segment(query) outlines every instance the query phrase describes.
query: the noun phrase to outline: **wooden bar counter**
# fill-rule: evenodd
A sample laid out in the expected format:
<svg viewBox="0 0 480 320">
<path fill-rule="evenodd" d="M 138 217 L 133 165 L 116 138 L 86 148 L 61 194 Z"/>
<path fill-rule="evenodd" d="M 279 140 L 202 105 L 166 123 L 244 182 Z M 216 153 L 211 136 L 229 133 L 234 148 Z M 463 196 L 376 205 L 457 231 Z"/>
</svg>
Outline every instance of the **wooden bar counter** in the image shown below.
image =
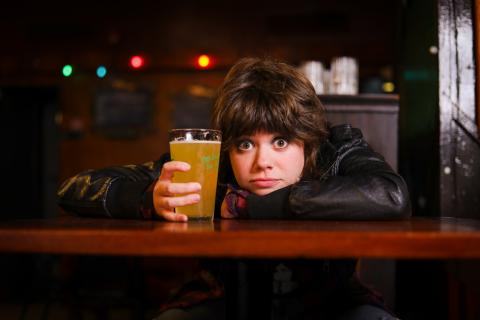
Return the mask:
<svg viewBox="0 0 480 320">
<path fill-rule="evenodd" d="M 480 222 L 475 220 L 451 218 L 415 218 L 399 221 L 286 221 L 252 220 L 223 220 L 210 223 L 201 222 L 175 223 L 170 222 L 63 217 L 56 219 L 20 220 L 0 221 L 0 252 L 9 253 L 89 254 L 94 255 L 125 255 L 179 257 L 244 257 L 279 258 L 344 258 L 348 257 L 421 259 L 480 258 Z"/>
</svg>

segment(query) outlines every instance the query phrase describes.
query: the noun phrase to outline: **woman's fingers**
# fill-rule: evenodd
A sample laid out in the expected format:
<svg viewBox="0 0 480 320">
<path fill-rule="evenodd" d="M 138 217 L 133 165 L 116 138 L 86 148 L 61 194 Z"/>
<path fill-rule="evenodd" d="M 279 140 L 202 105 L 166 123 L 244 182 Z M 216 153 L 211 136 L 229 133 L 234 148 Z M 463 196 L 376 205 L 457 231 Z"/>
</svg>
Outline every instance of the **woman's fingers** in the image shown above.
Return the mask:
<svg viewBox="0 0 480 320">
<path fill-rule="evenodd" d="M 175 171 L 185 172 L 189 170 L 190 170 L 191 166 L 188 163 L 179 161 L 171 161 L 167 162 L 163 165 L 161 173 L 159 177 L 159 180 L 164 181 L 170 181 L 173 177 Z"/>
<path fill-rule="evenodd" d="M 196 193 L 200 192 L 201 188 L 201 184 L 196 182 L 182 183 L 174 183 L 166 181 L 160 181 L 154 190 L 155 194 L 166 196 L 181 195 L 183 194 Z"/>
<path fill-rule="evenodd" d="M 171 183 L 167 186 L 166 191 L 171 194 L 180 194 L 197 193 L 201 191 L 201 184 L 197 182 L 191 182 L 187 183 Z"/>
<path fill-rule="evenodd" d="M 186 215 L 174 212 L 174 208 L 194 204 L 199 202 L 200 198 L 200 194 L 188 194 L 188 195 L 176 197 L 159 197 L 158 202 L 159 208 L 156 210 L 161 217 L 168 221 L 175 221 L 184 222 L 188 220 L 188 218 Z"/>
<path fill-rule="evenodd" d="M 171 181 L 175 172 L 184 172 L 190 170 L 190 166 L 188 163 L 177 161 L 170 161 L 163 165 L 162 170 L 154 188 L 153 195 L 153 199 L 155 210 L 159 216 L 169 221 L 179 221 L 183 222 L 188 220 L 188 216 L 174 212 L 175 208 L 186 206 L 198 203 L 200 201 L 200 197 L 199 193 L 201 189 L 201 185 L 197 182 L 179 183 L 174 183 Z"/>
<path fill-rule="evenodd" d="M 195 193 L 193 194 L 188 194 L 183 196 L 171 197 L 162 197 L 159 199 L 159 205 L 163 208 L 167 210 L 172 210 L 173 212 L 173 208 L 185 206 L 195 204 L 199 202 L 200 200 L 200 195 Z"/>
<path fill-rule="evenodd" d="M 186 215 L 182 214 L 178 214 L 174 212 L 164 212 L 162 216 L 165 220 L 175 222 L 186 222 L 188 221 L 188 217 Z"/>
</svg>

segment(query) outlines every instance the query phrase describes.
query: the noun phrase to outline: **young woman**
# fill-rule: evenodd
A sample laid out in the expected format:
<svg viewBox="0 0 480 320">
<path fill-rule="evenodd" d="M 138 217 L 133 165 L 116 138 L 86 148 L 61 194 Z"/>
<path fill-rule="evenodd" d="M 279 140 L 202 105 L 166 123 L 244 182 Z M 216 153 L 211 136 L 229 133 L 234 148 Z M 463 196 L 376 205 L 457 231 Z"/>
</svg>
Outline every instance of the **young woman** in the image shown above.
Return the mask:
<svg viewBox="0 0 480 320">
<path fill-rule="evenodd" d="M 310 82 L 292 67 L 283 63 L 253 58 L 244 58 L 234 65 L 221 86 L 215 103 L 212 121 L 213 127 L 222 131 L 222 160 L 217 197 L 216 214 L 224 218 L 265 219 L 399 219 L 411 215 L 407 189 L 403 179 L 390 168 L 381 155 L 373 151 L 363 139 L 360 130 L 344 125 L 328 128 L 324 110 Z M 94 171 L 87 171 L 67 180 L 58 191 L 59 203 L 65 210 L 85 215 L 120 217 L 154 218 L 183 222 L 188 220 L 186 216 L 175 213 L 174 208 L 195 203 L 199 200 L 200 185 L 193 181 L 189 183 L 172 183 L 171 178 L 175 172 L 189 170 L 189 164 L 171 160 L 165 154 L 161 159 L 142 165 L 111 168 Z M 355 263 L 350 261 L 317 262 L 307 267 L 294 264 L 281 266 L 297 272 L 296 290 L 303 307 L 299 314 L 306 316 L 328 315 L 330 319 L 350 313 L 351 320 L 367 312 L 387 316 L 377 296 L 359 284 L 354 275 Z M 329 272 L 318 272 L 307 280 L 301 281 L 302 275 L 309 273 L 316 266 Z M 319 297 L 314 307 L 305 303 L 307 297 Z M 280 270 L 273 265 L 272 273 Z M 206 304 L 199 303 L 200 309 Z M 193 305 L 191 315 L 195 314 Z"/>
</svg>

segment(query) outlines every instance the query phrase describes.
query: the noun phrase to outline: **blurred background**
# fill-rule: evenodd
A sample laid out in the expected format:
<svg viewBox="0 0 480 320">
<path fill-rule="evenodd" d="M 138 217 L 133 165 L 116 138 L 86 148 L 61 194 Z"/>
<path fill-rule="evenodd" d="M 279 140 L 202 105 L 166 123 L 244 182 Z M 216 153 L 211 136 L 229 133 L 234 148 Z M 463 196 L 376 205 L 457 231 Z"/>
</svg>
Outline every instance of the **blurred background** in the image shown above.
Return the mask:
<svg viewBox="0 0 480 320">
<path fill-rule="evenodd" d="M 352 56 L 358 60 L 360 85 L 382 94 L 382 82 L 394 82 L 399 66 L 402 4 L 396 1 L 297 1 L 226 1 L 208 0 L 167 2 L 149 1 L 128 2 L 94 1 L 65 3 L 60 1 L 8 3 L 1 12 L 0 31 L 3 45 L 0 54 L 0 79 L 2 87 L 2 106 L 6 137 L 25 140 L 21 143 L 7 142 L 11 148 L 20 145 L 25 158 L 37 157 L 35 170 L 46 173 L 43 178 L 54 184 L 82 170 L 118 164 L 141 163 L 158 157 L 167 150 L 167 130 L 193 122 L 196 126 L 208 125 L 209 109 L 217 87 L 233 63 L 244 56 L 257 56 L 274 58 L 297 66 L 308 60 L 321 61 L 327 69 L 334 56 Z M 202 68 L 197 61 L 200 55 L 208 55 L 211 64 Z M 43 199 L 39 195 L 37 209 L 52 202 L 51 198 Z M 141 61 L 138 67 L 131 66 L 135 56 Z M 14 155 L 12 164 L 22 165 Z M 53 215 L 56 207 L 46 209 Z M 45 190 L 42 185 L 48 181 L 36 181 Z"/>
<path fill-rule="evenodd" d="M 475 72 L 473 41 L 476 1 L 462 0 L 371 0 L 225 1 L 215 0 L 193 1 L 50 1 L 3 2 L 0 11 L 0 88 L 2 159 L 3 173 L 2 218 L 46 218 L 62 215 L 55 203 L 55 191 L 63 180 L 83 170 L 154 160 L 168 150 L 167 131 L 175 127 L 208 127 L 209 114 L 216 90 L 230 67 L 239 59 L 246 56 L 270 57 L 300 67 L 307 61 L 319 61 L 327 74 L 335 57 L 353 57 L 358 68 L 356 94 L 341 95 L 326 89 L 319 93 L 333 121 L 347 121 L 362 127 L 367 138 L 408 181 L 415 216 L 441 216 L 478 217 L 479 198 L 477 177 L 480 155 L 478 145 L 478 109 L 475 102 Z M 82 257 L 30 256 L 2 255 L 0 259 L 0 319 L 148 318 L 172 288 L 174 282 L 195 268 L 196 260 Z M 374 273 L 366 271 L 365 277 L 377 282 L 389 302 L 402 319 L 456 318 L 456 311 L 477 314 L 478 286 L 463 287 L 465 282 L 457 264 L 450 262 L 372 261 Z M 442 51 L 456 57 L 456 78 L 449 77 L 442 69 Z M 458 100 L 445 98 L 438 92 L 459 82 Z M 462 109 L 464 113 L 442 120 L 441 114 L 450 106 L 454 110 Z M 451 44 L 440 46 L 439 39 L 449 34 L 455 38 Z M 447 131 L 441 123 L 455 123 L 460 131 Z M 444 28 L 452 22 L 442 16 L 442 12 L 456 21 L 451 32 Z M 468 283 L 479 278 L 468 273 Z M 465 306 L 452 310 L 450 306 L 454 303 Z M 456 198 L 443 198 L 443 194 L 456 194 Z"/>
</svg>

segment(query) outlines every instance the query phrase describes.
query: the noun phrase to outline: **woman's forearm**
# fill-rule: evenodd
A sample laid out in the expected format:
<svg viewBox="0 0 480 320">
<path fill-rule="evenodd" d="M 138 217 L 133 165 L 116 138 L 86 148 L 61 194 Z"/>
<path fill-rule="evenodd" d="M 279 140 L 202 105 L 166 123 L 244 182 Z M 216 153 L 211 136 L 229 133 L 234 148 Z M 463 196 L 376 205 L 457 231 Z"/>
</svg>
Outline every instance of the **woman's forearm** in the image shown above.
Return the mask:
<svg viewBox="0 0 480 320">
<path fill-rule="evenodd" d="M 160 168 L 166 159 L 164 155 L 160 160 L 139 165 L 130 165 L 118 167 L 112 167 L 96 170 L 88 170 L 66 180 L 57 191 L 58 203 L 63 209 L 69 212 L 83 216 L 96 216 L 122 218 L 143 218 L 140 209 L 144 192 L 155 179 L 158 175 Z"/>
</svg>

